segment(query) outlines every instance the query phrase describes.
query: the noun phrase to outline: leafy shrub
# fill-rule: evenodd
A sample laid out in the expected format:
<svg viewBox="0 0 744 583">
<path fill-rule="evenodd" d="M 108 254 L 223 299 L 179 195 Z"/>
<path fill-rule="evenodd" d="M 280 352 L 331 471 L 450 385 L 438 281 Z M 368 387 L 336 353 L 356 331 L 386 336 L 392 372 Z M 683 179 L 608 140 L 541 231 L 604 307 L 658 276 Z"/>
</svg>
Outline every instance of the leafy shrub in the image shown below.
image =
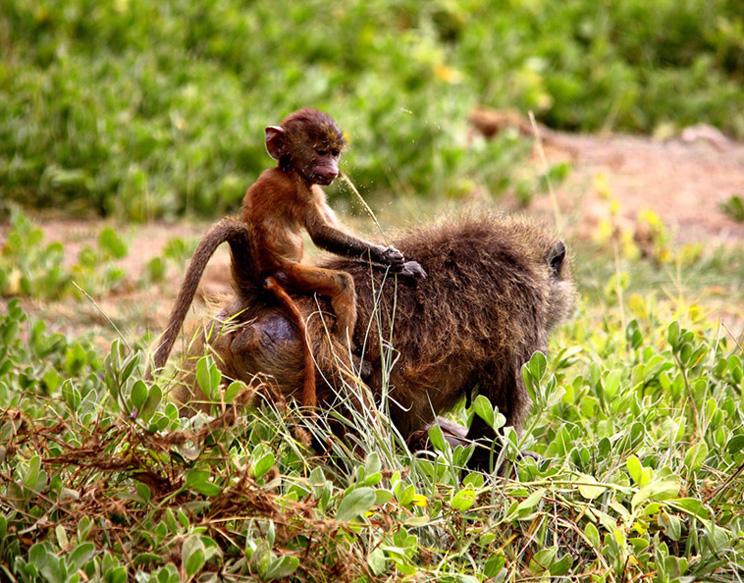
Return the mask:
<svg viewBox="0 0 744 583">
<path fill-rule="evenodd" d="M 602 6 L 587 1 L 506 3 L 496 6 L 481 1 L 417 3 L 382 0 L 346 2 L 210 2 L 118 2 L 10 0 L 0 15 L 0 41 L 4 47 L 0 70 L 0 190 L 3 199 L 83 213 L 111 213 L 140 220 L 189 212 L 215 216 L 235 209 L 246 188 L 269 163 L 262 144 L 263 127 L 303 104 L 330 111 L 349 135 L 351 146 L 345 165 L 366 193 L 411 193 L 430 197 L 461 196 L 480 186 L 496 193 L 514 187 L 515 145 L 505 141 L 469 146 L 466 113 L 476 104 L 532 109 L 553 127 L 650 131 L 660 123 L 688 124 L 706 120 L 735 135 L 744 136 L 743 94 L 739 81 L 744 70 L 744 18 L 734 0 L 641 1 L 610 2 Z M 521 198 L 530 198 L 523 185 L 517 185 Z"/>
<path fill-rule="evenodd" d="M 727 215 L 737 222 L 744 222 L 744 199 L 738 195 L 733 195 L 726 200 L 719 203 L 721 210 Z"/>
<path fill-rule="evenodd" d="M 226 389 L 210 416 L 179 420 L 177 409 L 164 398 L 160 380 L 147 386 L 140 378 L 142 352 L 129 352 L 117 341 L 102 364 L 86 341 L 68 341 L 29 321 L 15 299 L 0 322 L 0 550 L 9 578 L 26 581 L 67 581 L 73 578 L 150 581 L 274 579 L 379 581 L 405 577 L 465 581 L 561 577 L 610 581 L 626 578 L 672 581 L 686 578 L 728 580 L 741 571 L 743 558 L 742 481 L 735 478 L 744 463 L 743 354 L 701 321 L 685 325 L 667 318 L 654 302 L 631 298 L 628 324 L 613 311 L 597 326 L 586 313 L 560 332 L 550 365 L 539 352 L 523 369 L 523 377 L 536 406 L 521 437 L 506 429 L 499 464 L 516 472 L 509 478 L 461 471 L 471 450 L 448 447 L 437 428 L 431 429 L 432 453 L 412 455 L 383 416 L 363 415 L 349 419 L 357 436 L 354 444 L 326 438 L 326 412 L 309 425 L 334 452 L 318 459 L 309 454 L 307 430 L 298 426 L 298 413 L 280 402 L 243 410 L 247 403 L 260 404 L 259 387 L 235 383 Z M 476 415 L 498 428 L 505 418 L 480 396 L 469 411 L 460 410 L 455 416 L 464 423 Z M 218 384 L 221 376 L 209 355 L 196 368 L 203 388 Z M 518 454 L 526 448 L 541 454 L 538 460 Z M 31 332 L 32 342 L 21 341 L 25 327 Z"/>
<path fill-rule="evenodd" d="M 106 227 L 99 232 L 97 249 L 86 246 L 79 252 L 77 261 L 70 266 L 64 264 L 64 246 L 58 242 L 45 244 L 43 232 L 21 212 L 14 208 L 11 217 L 11 223 L 6 242 L 0 248 L 0 296 L 28 296 L 36 298 L 57 299 L 66 295 L 99 294 L 111 289 L 124 279 L 125 273 L 115 262 L 128 255 L 128 246 L 114 229 Z"/>
</svg>

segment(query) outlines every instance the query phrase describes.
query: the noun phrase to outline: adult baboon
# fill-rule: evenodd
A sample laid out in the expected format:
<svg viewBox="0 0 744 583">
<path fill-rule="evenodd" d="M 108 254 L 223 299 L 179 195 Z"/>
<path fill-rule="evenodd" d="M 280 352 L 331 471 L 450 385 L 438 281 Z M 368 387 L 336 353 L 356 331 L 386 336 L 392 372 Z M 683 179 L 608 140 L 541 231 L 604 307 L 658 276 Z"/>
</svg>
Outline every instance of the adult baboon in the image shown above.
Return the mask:
<svg viewBox="0 0 744 583">
<path fill-rule="evenodd" d="M 350 273 L 357 291 L 357 322 L 352 340 L 368 370 L 364 379 L 374 396 L 382 395 L 385 346 L 393 346 L 395 361 L 389 372 L 389 409 L 394 423 L 405 439 L 428 427 L 438 414 L 448 411 L 464 396 L 477 392 L 487 397 L 506 418 L 508 424 L 520 429 L 530 401 L 519 372 L 535 351 L 546 351 L 548 331 L 573 312 L 576 294 L 566 259 L 566 246 L 550 232 L 523 218 L 480 212 L 447 217 L 432 224 L 419 226 L 395 238 L 394 245 L 407 257 L 414 258 L 428 274 L 426 280 L 390 275 L 385 268 L 354 260 L 334 258 L 322 263 L 325 268 Z M 270 376 L 277 389 L 286 395 L 302 389 L 303 346 L 287 316 L 269 294 L 248 282 L 242 282 L 236 270 L 235 295 L 208 327 L 211 344 L 221 360 L 220 366 L 227 377 L 249 381 L 257 372 Z M 331 407 L 346 376 L 334 355 L 344 359 L 348 351 L 325 331 L 332 328 L 334 313 L 325 297 L 292 296 L 305 317 L 317 362 L 316 374 L 318 407 Z M 476 416 L 465 438 L 471 440 L 496 437 L 492 429 Z M 478 448 L 470 462 L 474 467 L 487 468 L 490 452 Z M 186 388 L 178 397 L 184 402 L 194 398 Z M 346 358 L 345 365 L 352 369 L 355 361 Z"/>
</svg>

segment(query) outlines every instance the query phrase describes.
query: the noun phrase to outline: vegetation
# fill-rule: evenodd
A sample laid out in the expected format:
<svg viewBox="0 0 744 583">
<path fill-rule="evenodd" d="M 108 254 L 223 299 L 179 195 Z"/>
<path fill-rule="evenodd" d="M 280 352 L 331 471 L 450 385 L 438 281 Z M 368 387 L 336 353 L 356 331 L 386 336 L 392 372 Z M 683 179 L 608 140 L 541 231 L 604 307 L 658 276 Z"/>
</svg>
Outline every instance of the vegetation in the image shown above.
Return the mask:
<svg viewBox="0 0 744 583">
<path fill-rule="evenodd" d="M 686 286 L 662 302 L 648 289 L 669 275 L 648 266 L 663 260 L 698 282 L 728 286 L 728 299 L 741 298 L 741 250 L 704 252 L 689 262 L 690 250 L 662 251 L 656 259 L 639 260 L 616 229 L 595 257 L 582 257 L 580 278 L 590 303 L 552 339 L 550 362 L 538 352 L 521 372 L 535 404 L 522 436 L 504 427 L 503 454 L 496 462 L 509 477 L 463 471 L 471 449 L 450 449 L 436 428 L 431 434 L 435 453 L 410 453 L 382 411 L 348 420 L 356 436 L 351 442 L 328 438 L 329 411 L 312 420 L 259 384 L 234 383 L 220 390 L 222 378 L 210 355 L 202 358 L 197 368 L 198 384 L 216 401 L 211 414 L 183 420 L 168 399 L 168 375 L 149 385 L 141 381 L 146 348 L 116 340 L 105 354 L 87 336 L 69 338 L 53 333 L 11 299 L 0 321 L 0 565 L 6 579 L 27 582 L 128 581 L 365 581 L 416 580 L 457 582 L 539 580 L 687 582 L 692 580 L 733 581 L 744 573 L 744 407 L 744 351 L 728 330 L 717 326 L 705 307 L 685 298 L 695 290 Z M 477 414 L 498 428 L 505 420 L 482 396 L 467 411 L 460 406 L 453 418 L 466 425 Z M 49 247 L 32 235 L 18 255 L 43 255 Z M 20 267 L 31 288 L 45 270 L 28 262 Z M 313 436 L 330 448 L 320 457 L 307 448 Z M 14 228 L 30 234 L 37 230 L 19 213 Z M 608 272 L 607 250 L 616 249 L 614 271 Z M 520 458 L 523 450 L 534 451 L 540 458 Z"/>
<path fill-rule="evenodd" d="M 8 0 L 0 11 L 0 209 L 9 219 L 0 248 L 0 581 L 31 583 L 227 581 L 430 581 L 460 583 L 567 580 L 593 583 L 739 581 L 744 577 L 744 313 L 744 252 L 739 248 L 678 247 L 659 217 L 646 211 L 636 220 L 644 236 L 636 239 L 619 216 L 620 201 L 605 192 L 610 213 L 575 262 L 584 302 L 576 318 L 551 337 L 550 359 L 536 353 L 521 372 L 535 404 L 521 436 L 505 426 L 497 471 L 488 475 L 464 469 L 472 450 L 448 447 L 437 428 L 431 430 L 432 453 L 410 452 L 381 409 L 348 419 L 354 436 L 348 442 L 328 436 L 329 411 L 312 418 L 259 383 L 226 385 L 209 354 L 198 362 L 196 380 L 214 402 L 211 413 L 184 420 L 169 399 L 169 372 L 146 384 L 142 378 L 148 350 L 141 314 L 110 317 L 98 300 L 123 305 L 126 293 L 154 296 L 191 253 L 192 243 L 173 238 L 137 279 L 122 266 L 129 251 L 129 228 L 104 227 L 75 253 L 44 235 L 15 204 L 136 220 L 192 214 L 219 215 L 235 209 L 247 186 L 269 162 L 262 143 L 263 127 L 304 104 L 327 109 L 347 131 L 351 147 L 345 165 L 366 195 L 415 194 L 436 205 L 477 192 L 512 192 L 525 204 L 551 180 L 560 180 L 570 168 L 560 163 L 541 176 L 526 174 L 519 163 L 531 145 L 508 131 L 490 143 L 470 137 L 466 117 L 474 105 L 530 110 L 554 129 L 665 132 L 703 121 L 744 139 L 744 16 L 737 0 L 520 2 L 376 0 L 344 2 L 146 0 Z M 87 319 L 84 331 L 58 335 L 37 308 L 72 303 L 79 314 L 83 297 L 105 316 L 105 339 Z M 462 403 L 451 416 L 467 426 L 476 415 L 500 429 L 505 418 L 480 396 L 466 410 Z M 720 208 L 738 221 L 744 217 L 741 195 L 736 192 Z M 313 439 L 329 447 L 320 454 L 308 448 Z"/>
<path fill-rule="evenodd" d="M 328 109 L 347 132 L 352 144 L 346 164 L 358 184 L 369 193 L 407 192 L 429 197 L 460 197 L 480 188 L 496 194 L 508 188 L 524 194 L 528 190 L 512 169 L 525 148 L 514 135 L 491 142 L 468 143 L 467 114 L 477 104 L 532 110 L 548 125 L 561 129 L 642 131 L 708 122 L 733 135 L 744 138 L 744 20 L 738 0 L 658 0 L 527 2 L 356 0 L 348 2 L 239 1 L 129 0 L 98 2 L 90 0 L 8 0 L 0 14 L 0 199 L 75 212 L 112 214 L 139 220 L 188 212 L 218 216 L 235 209 L 245 189 L 269 162 L 262 144 L 263 127 L 302 105 Z"/>
</svg>

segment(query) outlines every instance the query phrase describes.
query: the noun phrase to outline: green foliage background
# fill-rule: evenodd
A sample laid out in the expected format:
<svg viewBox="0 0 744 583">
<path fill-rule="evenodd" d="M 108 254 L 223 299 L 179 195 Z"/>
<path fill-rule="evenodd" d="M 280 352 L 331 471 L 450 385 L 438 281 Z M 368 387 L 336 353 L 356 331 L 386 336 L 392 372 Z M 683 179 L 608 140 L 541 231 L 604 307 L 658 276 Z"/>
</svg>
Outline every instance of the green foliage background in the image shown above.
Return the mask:
<svg viewBox="0 0 744 583">
<path fill-rule="evenodd" d="M 54 331 L 56 321 L 33 313 L 41 302 L 73 302 L 123 293 L 155 294 L 191 253 L 190 243 L 174 238 L 135 282 L 120 263 L 129 253 L 125 231 L 107 226 L 69 262 L 63 244 L 52 242 L 12 203 L 141 220 L 186 214 L 219 215 L 235 210 L 247 186 L 269 162 L 262 142 L 263 128 L 305 104 L 331 112 L 352 143 L 344 165 L 366 195 L 416 194 L 435 204 L 483 188 L 495 194 L 511 188 L 529 198 L 536 188 L 513 170 L 529 146 L 509 134 L 490 142 L 468 139 L 467 116 L 474 105 L 532 110 L 549 126 L 567 130 L 649 132 L 705 122 L 744 139 L 744 14 L 739 0 L 394 1 L 84 0 L 4 0 L 0 5 L 0 213 L 11 209 L 7 237 L 0 249 L 0 563 L 0 580 L 28 583 L 230 581 L 426 581 L 469 583 L 513 581 L 653 582 L 740 581 L 744 572 L 744 358 L 741 335 L 742 249 L 675 248 L 659 217 L 645 218 L 655 235 L 654 258 L 642 261 L 629 233 L 610 227 L 595 256 L 585 247 L 576 267 L 585 302 L 575 319 L 552 336 L 549 362 L 539 353 L 521 370 L 534 404 L 522 436 L 504 427 L 500 463 L 511 478 L 462 470 L 471 450 L 447 446 L 436 429 L 431 432 L 433 452 L 413 454 L 384 416 L 350 415 L 357 441 L 333 440 L 325 426 L 338 413 L 325 411 L 303 425 L 302 412 L 281 402 L 262 405 L 253 388 L 235 382 L 226 387 L 211 356 L 200 359 L 195 377 L 214 402 L 212 415 L 183 420 L 167 397 L 170 372 L 146 384 L 142 378 L 148 351 L 142 313 L 105 315 L 106 333 L 65 336 Z M 467 410 L 460 406 L 451 415 L 465 425 L 477 415 L 498 429 L 505 419 L 481 397 Z M 307 447 L 308 427 L 331 453 L 317 458 Z M 79 301 L 60 318 L 86 318 Z M 710 309 L 727 314 L 731 329 L 719 324 Z"/>
<path fill-rule="evenodd" d="M 330 111 L 350 137 L 351 147 L 346 163 L 357 183 L 369 193 L 395 191 L 430 196 L 459 196 L 480 185 L 496 193 L 509 182 L 511 157 L 504 142 L 467 146 L 466 114 L 475 104 L 533 110 L 550 126 L 571 130 L 611 130 L 651 132 L 660 124 L 685 125 L 706 121 L 735 136 L 743 137 L 744 18 L 739 0 L 607 0 L 600 2 L 531 0 L 522 2 L 365 0 L 348 1 L 132 0 L 7 0 L 0 11 L 0 199 L 81 212 L 95 212 L 141 219 L 185 213 L 220 215 L 235 208 L 246 187 L 269 162 L 262 143 L 263 127 L 304 104 Z"/>
</svg>

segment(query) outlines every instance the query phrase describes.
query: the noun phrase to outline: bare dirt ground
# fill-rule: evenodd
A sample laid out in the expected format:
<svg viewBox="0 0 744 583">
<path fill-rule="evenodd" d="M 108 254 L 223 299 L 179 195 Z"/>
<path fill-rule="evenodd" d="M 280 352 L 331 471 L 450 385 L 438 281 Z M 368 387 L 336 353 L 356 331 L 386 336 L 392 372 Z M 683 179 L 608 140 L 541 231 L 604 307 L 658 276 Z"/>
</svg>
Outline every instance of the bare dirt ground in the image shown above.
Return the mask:
<svg viewBox="0 0 744 583">
<path fill-rule="evenodd" d="M 736 222 L 721 210 L 720 203 L 735 195 L 744 196 L 744 144 L 728 140 L 713 130 L 703 128 L 666 141 L 658 141 L 646 137 L 578 135 L 551 132 L 542 142 L 548 162 L 568 161 L 572 169 L 570 175 L 556 190 L 556 199 L 569 240 L 580 241 L 593 237 L 601 221 L 609 218 L 614 205 L 615 223 L 632 231 L 639 213 L 645 209 L 653 211 L 665 222 L 678 243 L 700 241 L 712 244 L 744 242 L 744 223 Z M 132 285 L 140 279 L 147 261 L 159 255 L 169 238 L 193 239 L 203 233 L 209 223 L 182 223 L 173 225 L 151 224 L 126 228 L 129 254 L 123 261 L 130 283 L 90 302 L 67 300 L 51 303 L 23 300 L 25 308 L 48 321 L 52 329 L 63 334 L 92 333 L 104 348 L 116 335 L 112 328 L 116 323 L 125 338 L 142 338 L 147 328 L 157 333 L 164 325 L 181 276 L 174 268 L 164 284 L 147 287 Z M 94 246 L 102 221 L 49 220 L 33 218 L 43 229 L 46 242 L 61 241 L 71 263 L 84 245 Z M 223 250 L 204 278 L 205 297 L 228 290 L 226 265 L 228 254 Z M 545 215 L 554 213 L 552 197 L 544 196 L 535 200 L 527 211 Z M 540 167 L 542 162 L 537 149 L 532 162 Z M 5 240 L 6 226 L 0 226 L 0 244 Z M 0 299 L 1 306 L 9 300 Z"/>
<path fill-rule="evenodd" d="M 717 242 L 741 241 L 744 237 L 744 223 L 737 222 L 723 212 L 719 206 L 734 195 L 744 196 L 744 144 L 728 140 L 710 128 L 702 127 L 697 132 L 694 128 L 682 133 L 683 137 L 664 141 L 656 141 L 645 137 L 617 136 L 605 138 L 559 134 L 553 147 L 549 142 L 546 151 L 549 160 L 559 155 L 564 141 L 573 155 L 571 175 L 557 191 L 558 205 L 567 217 L 567 226 L 574 229 L 579 238 L 588 237 L 594 232 L 600 220 L 610 215 L 607 193 L 619 202 L 620 221 L 634 222 L 642 210 L 650 210 L 657 214 L 675 234 L 678 242 L 706 241 Z M 544 208 L 545 200 L 538 205 Z"/>
<path fill-rule="evenodd" d="M 629 225 L 635 222 L 640 211 L 650 210 L 657 214 L 675 235 L 678 242 L 709 241 L 714 243 L 744 241 L 744 222 L 737 222 L 722 211 L 719 205 L 734 195 L 744 196 L 744 144 L 729 140 L 720 135 L 692 131 L 687 139 L 678 138 L 662 141 L 636 136 L 598 136 L 555 133 L 543 145 L 548 162 L 568 161 L 571 166 L 570 176 L 556 189 L 557 202 L 569 232 L 580 239 L 591 238 L 601 220 L 609 218 L 610 208 L 607 193 L 619 202 L 619 220 Z M 169 225 L 157 223 L 136 227 L 124 266 L 133 273 L 139 273 L 146 262 L 159 255 L 166 241 L 173 237 L 189 238 L 198 236 L 209 223 L 186 223 Z M 94 241 L 102 223 L 64 219 L 43 221 L 42 226 L 47 241 L 61 240 L 72 259 L 82 246 Z M 536 199 L 527 210 L 541 213 L 552 209 L 550 198 L 546 196 Z M 535 155 L 532 163 L 540 165 L 539 157 Z M 4 235 L 5 228 L 0 225 L 0 237 Z"/>
</svg>

